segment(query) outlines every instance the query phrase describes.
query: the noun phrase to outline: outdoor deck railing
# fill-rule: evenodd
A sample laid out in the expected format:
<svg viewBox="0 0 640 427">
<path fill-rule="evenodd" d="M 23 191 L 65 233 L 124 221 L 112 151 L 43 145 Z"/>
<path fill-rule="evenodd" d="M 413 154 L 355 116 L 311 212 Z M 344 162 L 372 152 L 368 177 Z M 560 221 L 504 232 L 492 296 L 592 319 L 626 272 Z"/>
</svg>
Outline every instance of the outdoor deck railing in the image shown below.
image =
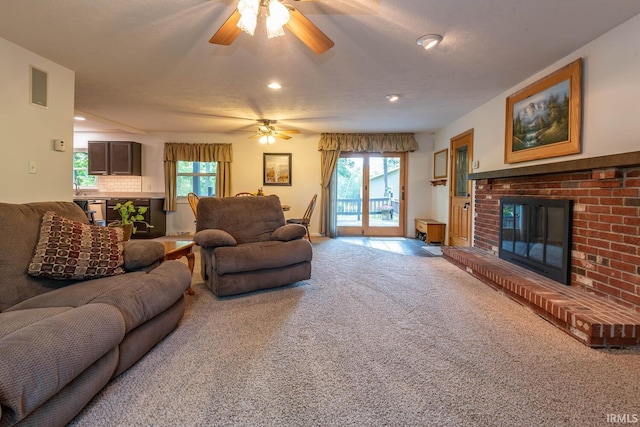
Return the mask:
<svg viewBox="0 0 640 427">
<path fill-rule="evenodd" d="M 357 219 L 360 220 L 362 213 L 362 209 L 363 203 L 362 199 L 356 198 L 354 199 L 337 199 L 337 215 L 347 215 L 345 216 L 353 215 L 357 216 Z M 393 214 L 397 214 L 399 210 L 399 204 L 397 200 L 391 200 L 388 198 L 375 198 L 373 199 L 369 199 L 369 214 L 381 214 L 384 206 L 390 206 L 392 209 L 390 213 L 392 219 Z"/>
</svg>

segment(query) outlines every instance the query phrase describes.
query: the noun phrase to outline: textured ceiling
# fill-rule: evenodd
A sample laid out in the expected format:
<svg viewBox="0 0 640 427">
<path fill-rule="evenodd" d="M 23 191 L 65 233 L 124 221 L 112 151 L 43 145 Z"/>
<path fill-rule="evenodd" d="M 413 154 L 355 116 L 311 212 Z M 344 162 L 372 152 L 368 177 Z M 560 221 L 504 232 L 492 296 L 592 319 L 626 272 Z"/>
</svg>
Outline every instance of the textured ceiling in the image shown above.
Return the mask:
<svg viewBox="0 0 640 427">
<path fill-rule="evenodd" d="M 284 1 L 293 4 L 335 42 L 335 47 L 322 55 L 316 55 L 291 34 L 268 40 L 260 24 L 254 37 L 242 33 L 231 46 L 210 45 L 208 41 L 236 7 L 237 0 L 47 0 L 0 0 L 0 36 L 76 72 L 76 109 L 91 115 L 85 128 L 78 125 L 75 130 L 133 131 L 224 132 L 255 128 L 255 119 L 276 119 L 281 128 L 294 128 L 306 132 L 433 132 L 639 13 L 640 0 L 602 0 L 330 0 Z M 418 37 L 429 32 L 442 34 L 445 40 L 434 50 L 424 51 L 415 44 Z M 395 104 L 387 103 L 385 94 L 398 93 L 403 97 Z M 284 86 L 277 93 L 265 87 L 273 79 Z"/>
</svg>

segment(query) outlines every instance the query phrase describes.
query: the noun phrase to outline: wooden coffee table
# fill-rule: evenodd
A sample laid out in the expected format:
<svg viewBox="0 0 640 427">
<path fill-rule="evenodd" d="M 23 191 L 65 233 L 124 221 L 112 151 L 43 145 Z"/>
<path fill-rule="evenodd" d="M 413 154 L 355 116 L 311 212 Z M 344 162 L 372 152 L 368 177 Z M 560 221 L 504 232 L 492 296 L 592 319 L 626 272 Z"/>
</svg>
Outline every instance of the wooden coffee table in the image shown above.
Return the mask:
<svg viewBox="0 0 640 427">
<path fill-rule="evenodd" d="M 175 260 L 184 256 L 187 258 L 188 266 L 192 275 L 194 270 L 195 260 L 195 255 L 192 250 L 192 249 L 196 242 L 189 240 L 178 240 L 174 241 L 160 241 L 165 247 L 165 253 L 164 260 Z M 190 285 L 188 292 L 189 295 L 194 295 L 194 292 Z"/>
</svg>

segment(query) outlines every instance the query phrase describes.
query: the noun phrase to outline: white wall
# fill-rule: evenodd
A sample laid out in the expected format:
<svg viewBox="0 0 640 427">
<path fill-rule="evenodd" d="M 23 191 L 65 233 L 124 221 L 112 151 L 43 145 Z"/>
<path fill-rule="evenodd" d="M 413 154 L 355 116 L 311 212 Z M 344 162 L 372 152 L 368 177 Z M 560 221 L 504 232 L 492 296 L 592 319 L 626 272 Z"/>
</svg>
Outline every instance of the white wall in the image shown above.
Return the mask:
<svg viewBox="0 0 640 427">
<path fill-rule="evenodd" d="M 72 200 L 72 151 L 74 103 L 74 72 L 5 40 L 0 37 L 0 128 L 2 132 L 0 164 L 0 202 L 17 203 L 52 200 Z M 37 106 L 30 103 L 30 65 L 48 73 L 48 108 Z M 58 152 L 53 150 L 53 139 L 61 139 L 67 143 L 67 152 Z M 28 163 L 34 161 L 37 169 L 35 174 L 28 173 Z"/>
<path fill-rule="evenodd" d="M 469 129 L 474 129 L 474 157 L 479 163 L 479 168 L 473 172 L 480 172 L 599 156 L 640 150 L 640 14 L 630 20 L 527 79 L 438 131 L 435 136 L 435 151 L 449 147 L 451 138 Z M 508 165 L 504 163 L 505 118 L 506 98 L 510 95 L 580 57 L 583 57 L 583 108 L 582 131 L 582 153 L 574 155 Z M 448 188 L 439 187 L 434 193 L 432 199 L 437 208 L 436 219 L 446 222 L 448 214 Z"/>
<path fill-rule="evenodd" d="M 432 195 L 434 191 L 430 181 L 433 179 L 433 168 L 434 134 L 421 133 L 414 136 L 419 145 L 419 149 L 413 153 L 409 153 L 408 166 L 407 218 L 406 231 L 406 236 L 411 237 L 415 237 L 415 219 L 433 218 L 436 212 L 436 207 L 432 202 Z"/>
</svg>

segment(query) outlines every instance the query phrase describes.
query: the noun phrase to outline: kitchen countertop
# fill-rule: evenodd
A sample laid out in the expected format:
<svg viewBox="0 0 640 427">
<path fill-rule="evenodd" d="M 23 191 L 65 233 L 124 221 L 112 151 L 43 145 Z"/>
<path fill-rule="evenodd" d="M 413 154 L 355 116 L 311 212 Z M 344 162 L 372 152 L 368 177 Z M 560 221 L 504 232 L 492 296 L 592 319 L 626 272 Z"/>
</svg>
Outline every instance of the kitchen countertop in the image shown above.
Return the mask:
<svg viewBox="0 0 640 427">
<path fill-rule="evenodd" d="M 106 192 L 84 191 L 81 190 L 77 192 L 74 192 L 73 199 L 76 200 L 99 200 L 122 199 L 130 200 L 139 199 L 164 199 L 166 194 L 159 192 Z"/>
</svg>

